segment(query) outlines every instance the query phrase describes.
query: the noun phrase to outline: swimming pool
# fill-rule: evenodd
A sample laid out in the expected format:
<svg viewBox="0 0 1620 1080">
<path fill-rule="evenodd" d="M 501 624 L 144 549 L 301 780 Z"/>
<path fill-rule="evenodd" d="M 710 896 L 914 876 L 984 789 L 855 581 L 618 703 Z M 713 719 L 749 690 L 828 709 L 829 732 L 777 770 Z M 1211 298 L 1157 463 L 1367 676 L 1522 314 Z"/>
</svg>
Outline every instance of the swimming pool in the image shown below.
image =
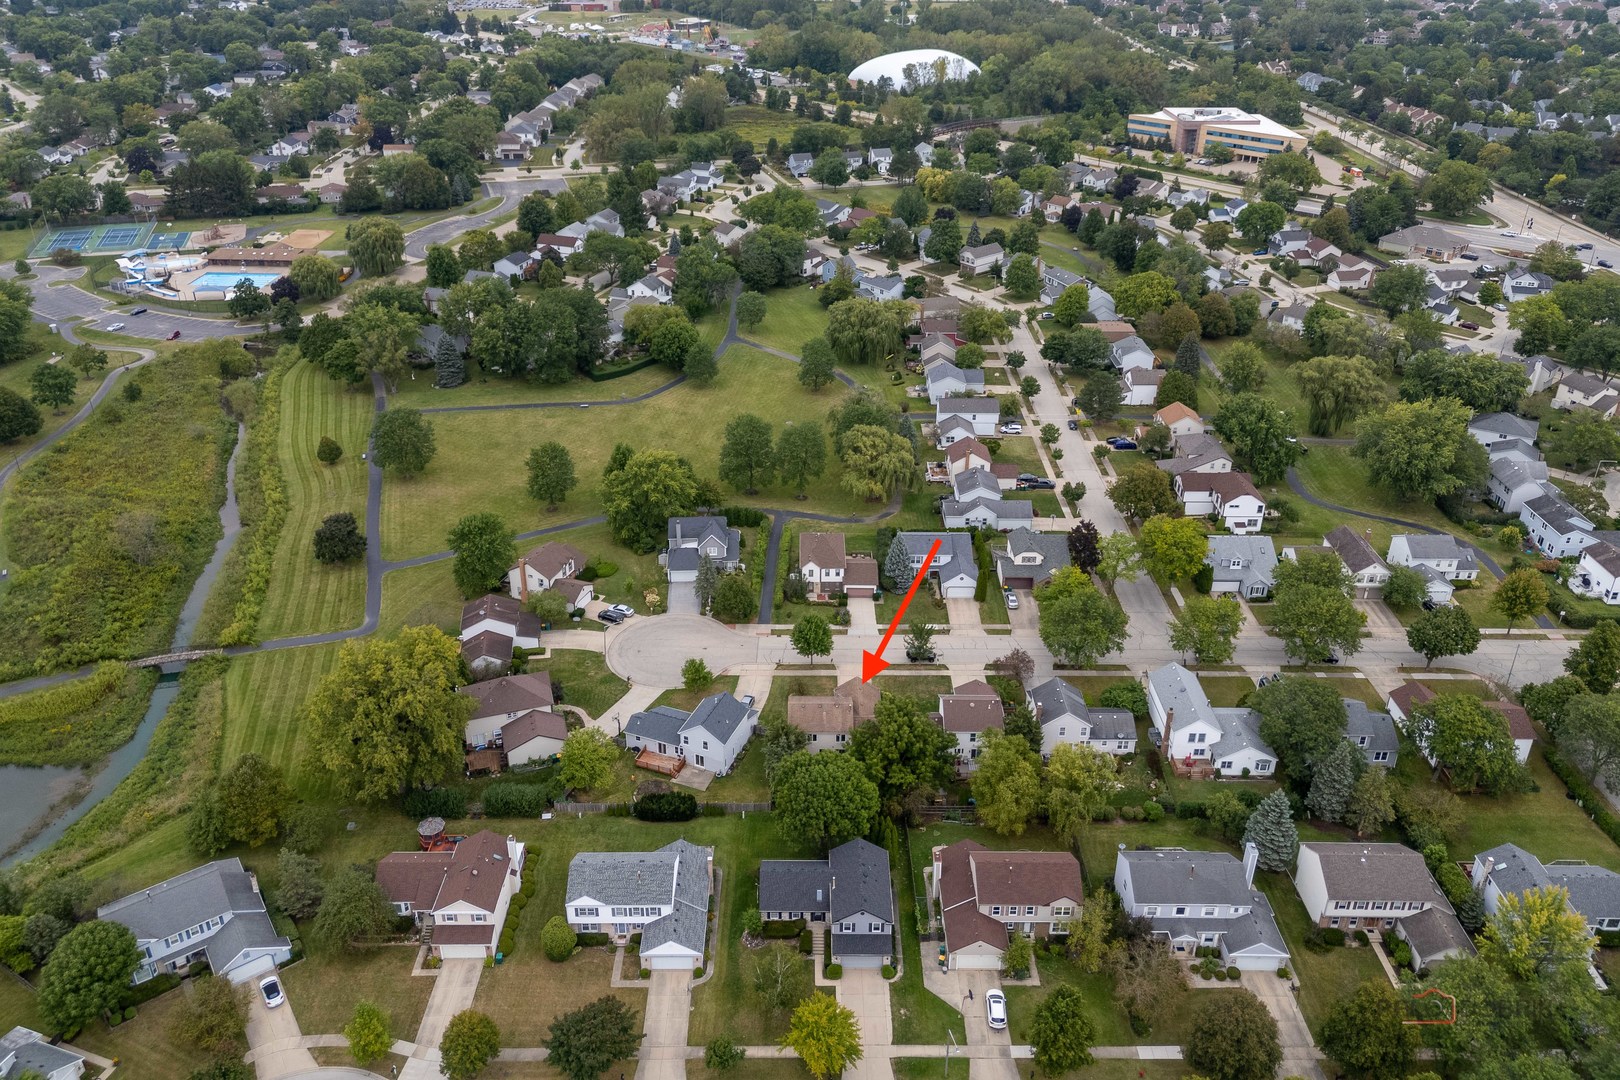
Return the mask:
<svg viewBox="0 0 1620 1080">
<path fill-rule="evenodd" d="M 208 291 L 230 291 L 243 279 L 251 280 L 261 291 L 283 275 L 276 273 L 248 272 L 227 272 L 211 271 L 201 275 L 190 283 L 189 287 L 194 293 Z"/>
</svg>

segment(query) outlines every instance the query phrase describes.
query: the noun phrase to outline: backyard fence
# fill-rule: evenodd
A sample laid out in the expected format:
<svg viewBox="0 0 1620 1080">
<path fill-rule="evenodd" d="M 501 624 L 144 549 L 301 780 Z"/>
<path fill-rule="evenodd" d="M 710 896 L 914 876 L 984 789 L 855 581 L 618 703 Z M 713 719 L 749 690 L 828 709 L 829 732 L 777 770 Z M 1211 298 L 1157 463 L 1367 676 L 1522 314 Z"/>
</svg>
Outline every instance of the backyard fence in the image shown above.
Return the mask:
<svg viewBox="0 0 1620 1080">
<path fill-rule="evenodd" d="M 629 815 L 631 806 L 629 802 L 615 803 L 559 802 L 553 806 L 553 814 L 587 814 L 616 813 Z M 701 802 L 699 815 L 712 815 L 719 813 L 765 812 L 773 809 L 770 802 Z"/>
</svg>

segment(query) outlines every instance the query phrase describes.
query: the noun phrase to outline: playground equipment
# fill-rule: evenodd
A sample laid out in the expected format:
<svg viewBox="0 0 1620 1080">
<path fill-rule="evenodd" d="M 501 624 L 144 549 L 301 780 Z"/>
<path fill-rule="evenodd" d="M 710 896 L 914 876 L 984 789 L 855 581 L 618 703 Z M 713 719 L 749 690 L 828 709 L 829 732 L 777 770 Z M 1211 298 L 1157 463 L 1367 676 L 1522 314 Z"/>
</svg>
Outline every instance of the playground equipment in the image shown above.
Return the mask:
<svg viewBox="0 0 1620 1080">
<path fill-rule="evenodd" d="M 1436 988 L 1430 988 L 1414 996 L 1413 1000 L 1417 1001 L 1430 997 L 1438 997 L 1446 999 L 1450 1004 L 1450 1012 L 1449 1017 L 1425 1020 L 1402 1020 L 1403 1025 L 1455 1025 L 1457 1017 L 1457 1002 L 1454 996 Z"/>
</svg>

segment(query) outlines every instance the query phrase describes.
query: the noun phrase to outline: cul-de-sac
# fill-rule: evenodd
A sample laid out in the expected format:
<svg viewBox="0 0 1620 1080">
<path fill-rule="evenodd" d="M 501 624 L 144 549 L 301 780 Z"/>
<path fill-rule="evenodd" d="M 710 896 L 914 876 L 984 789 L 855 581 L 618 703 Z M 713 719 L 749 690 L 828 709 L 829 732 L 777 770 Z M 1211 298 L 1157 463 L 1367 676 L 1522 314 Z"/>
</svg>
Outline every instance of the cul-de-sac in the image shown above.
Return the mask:
<svg viewBox="0 0 1620 1080">
<path fill-rule="evenodd" d="M 8 0 L 0 4 L 0 1080 L 1620 1080 L 1620 6 L 1555 0 Z"/>
</svg>

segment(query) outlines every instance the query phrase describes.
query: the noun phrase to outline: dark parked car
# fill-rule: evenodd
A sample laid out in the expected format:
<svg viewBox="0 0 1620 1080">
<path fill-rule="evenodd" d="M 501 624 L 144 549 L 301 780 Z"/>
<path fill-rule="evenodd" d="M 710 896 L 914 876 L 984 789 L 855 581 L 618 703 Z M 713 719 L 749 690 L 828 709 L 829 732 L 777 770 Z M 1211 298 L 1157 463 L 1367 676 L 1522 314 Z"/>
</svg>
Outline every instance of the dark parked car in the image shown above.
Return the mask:
<svg viewBox="0 0 1620 1080">
<path fill-rule="evenodd" d="M 620 613 L 610 608 L 605 608 L 596 614 L 596 618 L 605 624 L 616 625 L 625 621 L 625 617 Z"/>
<path fill-rule="evenodd" d="M 1079 421 L 1071 417 L 1067 422 L 1068 430 L 1075 431 L 1079 430 Z"/>
<path fill-rule="evenodd" d="M 1480 329 L 1479 324 L 1471 321 L 1459 321 L 1458 326 L 1461 329 L 1476 331 Z"/>
<path fill-rule="evenodd" d="M 1048 478 L 1031 476 L 1026 474 L 1017 478 L 1016 485 L 1017 490 L 1052 490 L 1056 488 L 1055 481 Z"/>
<path fill-rule="evenodd" d="M 138 307 L 128 312 L 132 316 L 138 316 L 146 313 L 148 309 L 145 307 Z"/>
<path fill-rule="evenodd" d="M 1107 444 L 1113 449 L 1122 451 L 1135 450 L 1138 448 L 1138 444 L 1133 440 L 1122 436 L 1116 436 L 1106 440 Z"/>
<path fill-rule="evenodd" d="M 167 340 L 178 340 L 181 336 L 181 330 L 174 330 L 169 336 Z"/>
<path fill-rule="evenodd" d="M 1596 259 L 1596 265 L 1603 268 L 1612 269 L 1613 265 L 1609 260 L 1605 259 Z"/>
</svg>

